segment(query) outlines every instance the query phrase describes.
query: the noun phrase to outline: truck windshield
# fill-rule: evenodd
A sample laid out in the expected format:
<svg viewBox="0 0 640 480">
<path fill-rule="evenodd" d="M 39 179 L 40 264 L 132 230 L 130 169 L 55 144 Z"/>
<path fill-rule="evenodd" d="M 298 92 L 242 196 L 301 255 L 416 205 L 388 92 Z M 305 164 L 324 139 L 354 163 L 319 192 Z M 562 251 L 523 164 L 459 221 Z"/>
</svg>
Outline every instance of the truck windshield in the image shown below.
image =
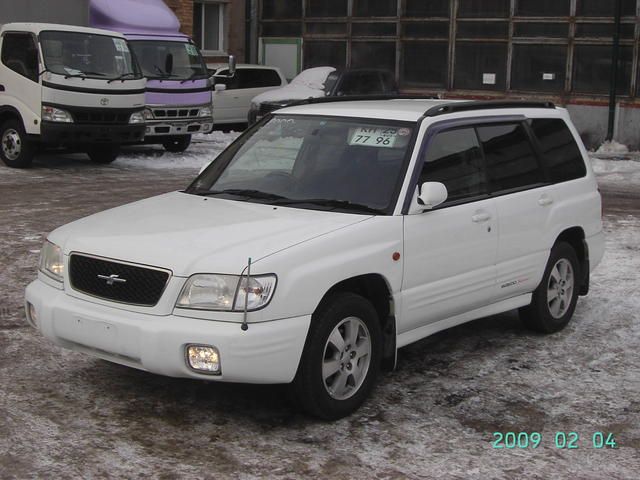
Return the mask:
<svg viewBox="0 0 640 480">
<path fill-rule="evenodd" d="M 132 57 L 126 40 L 116 37 L 75 32 L 45 31 L 40 34 L 40 39 L 46 69 L 53 73 L 73 77 L 79 77 L 109 79 L 138 79 L 142 77 Z"/>
<path fill-rule="evenodd" d="M 149 79 L 168 79 L 177 80 L 200 79 L 209 77 L 204 61 L 198 48 L 192 43 L 181 42 L 140 40 L 130 42 L 133 51 L 140 65 L 145 76 Z"/>
<path fill-rule="evenodd" d="M 392 214 L 398 189 L 407 167 L 407 151 L 411 148 L 414 123 L 330 117 L 276 115 L 261 127 L 255 127 L 229 148 L 199 176 L 186 192 L 191 194 L 301 208 L 334 210 L 371 214 Z"/>
</svg>

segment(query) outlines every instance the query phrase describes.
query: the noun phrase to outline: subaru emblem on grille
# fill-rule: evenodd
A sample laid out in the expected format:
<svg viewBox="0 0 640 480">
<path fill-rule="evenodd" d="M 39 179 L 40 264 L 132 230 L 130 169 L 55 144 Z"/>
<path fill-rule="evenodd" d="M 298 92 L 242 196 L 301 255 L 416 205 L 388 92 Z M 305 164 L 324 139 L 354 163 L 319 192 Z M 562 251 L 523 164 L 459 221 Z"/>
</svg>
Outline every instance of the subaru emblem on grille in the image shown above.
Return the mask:
<svg viewBox="0 0 640 480">
<path fill-rule="evenodd" d="M 103 275 L 99 275 L 96 277 L 102 280 L 105 280 L 108 286 L 112 286 L 117 283 L 120 284 L 128 282 L 126 281 L 128 280 L 119 278 L 119 275 L 117 275 L 113 274 L 109 276 Z"/>
<path fill-rule="evenodd" d="M 103 106 L 107 106 L 110 102 L 108 98 L 103 98 L 100 100 L 100 104 Z"/>
</svg>

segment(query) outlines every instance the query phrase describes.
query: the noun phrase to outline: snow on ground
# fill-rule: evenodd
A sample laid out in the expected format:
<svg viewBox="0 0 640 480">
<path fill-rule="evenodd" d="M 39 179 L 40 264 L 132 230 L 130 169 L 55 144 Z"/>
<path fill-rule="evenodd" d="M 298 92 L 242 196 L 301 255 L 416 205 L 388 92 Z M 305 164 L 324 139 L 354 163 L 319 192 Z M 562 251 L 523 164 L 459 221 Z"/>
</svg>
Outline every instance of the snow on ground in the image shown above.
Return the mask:
<svg viewBox="0 0 640 480">
<path fill-rule="evenodd" d="M 616 141 L 612 140 L 613 141 L 606 141 L 597 149 L 596 154 L 625 154 L 630 152 L 627 146 L 620 143 Z"/>
</svg>

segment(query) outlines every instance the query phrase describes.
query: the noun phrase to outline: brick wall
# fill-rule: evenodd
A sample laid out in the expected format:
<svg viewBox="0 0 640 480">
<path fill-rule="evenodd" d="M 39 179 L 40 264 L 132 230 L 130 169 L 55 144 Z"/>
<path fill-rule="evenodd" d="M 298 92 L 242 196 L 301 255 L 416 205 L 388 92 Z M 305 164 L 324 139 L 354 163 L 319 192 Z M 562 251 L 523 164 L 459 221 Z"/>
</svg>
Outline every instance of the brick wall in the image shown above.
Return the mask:
<svg viewBox="0 0 640 480">
<path fill-rule="evenodd" d="M 191 37 L 193 30 L 193 0 L 165 0 L 165 2 L 176 14 L 181 24 L 181 31 Z"/>
</svg>

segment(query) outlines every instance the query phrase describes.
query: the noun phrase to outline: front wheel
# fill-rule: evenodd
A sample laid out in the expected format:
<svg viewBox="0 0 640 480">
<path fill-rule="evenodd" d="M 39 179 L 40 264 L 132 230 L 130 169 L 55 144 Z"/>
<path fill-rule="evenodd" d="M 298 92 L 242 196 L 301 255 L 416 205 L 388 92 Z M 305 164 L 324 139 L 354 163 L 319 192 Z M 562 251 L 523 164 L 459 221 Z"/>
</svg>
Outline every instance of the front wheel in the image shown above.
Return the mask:
<svg viewBox="0 0 640 480">
<path fill-rule="evenodd" d="M 98 164 L 107 164 L 111 163 L 116 160 L 119 155 L 120 151 L 119 147 L 105 147 L 101 148 L 95 148 L 88 151 L 87 153 L 92 162 Z"/>
<path fill-rule="evenodd" d="M 533 293 L 531 305 L 520 309 L 520 315 L 526 326 L 533 330 L 543 333 L 552 333 L 562 330 L 570 321 L 575 309 L 580 288 L 579 279 L 581 279 L 580 264 L 574 249 L 569 244 L 562 242 L 553 246 L 541 283 Z"/>
<path fill-rule="evenodd" d="M 358 295 L 350 293 L 341 293 L 328 298 L 314 315 L 301 361 L 293 386 L 294 394 L 302 408 L 312 415 L 329 420 L 339 419 L 354 412 L 367 398 L 374 386 L 380 367 L 382 348 L 382 337 L 379 319 L 376 311 L 369 301 Z"/>
<path fill-rule="evenodd" d="M 31 165 L 36 152 L 36 148 L 32 143 L 28 141 L 26 134 L 21 124 L 18 120 L 12 119 L 5 122 L 0 129 L 0 139 L 1 143 L 0 150 L 0 156 L 6 165 L 13 168 L 29 168 Z"/>
<path fill-rule="evenodd" d="M 170 138 L 163 143 L 163 147 L 169 152 L 174 153 L 181 153 L 187 150 L 191 143 L 192 135 L 184 135 Z"/>
</svg>

